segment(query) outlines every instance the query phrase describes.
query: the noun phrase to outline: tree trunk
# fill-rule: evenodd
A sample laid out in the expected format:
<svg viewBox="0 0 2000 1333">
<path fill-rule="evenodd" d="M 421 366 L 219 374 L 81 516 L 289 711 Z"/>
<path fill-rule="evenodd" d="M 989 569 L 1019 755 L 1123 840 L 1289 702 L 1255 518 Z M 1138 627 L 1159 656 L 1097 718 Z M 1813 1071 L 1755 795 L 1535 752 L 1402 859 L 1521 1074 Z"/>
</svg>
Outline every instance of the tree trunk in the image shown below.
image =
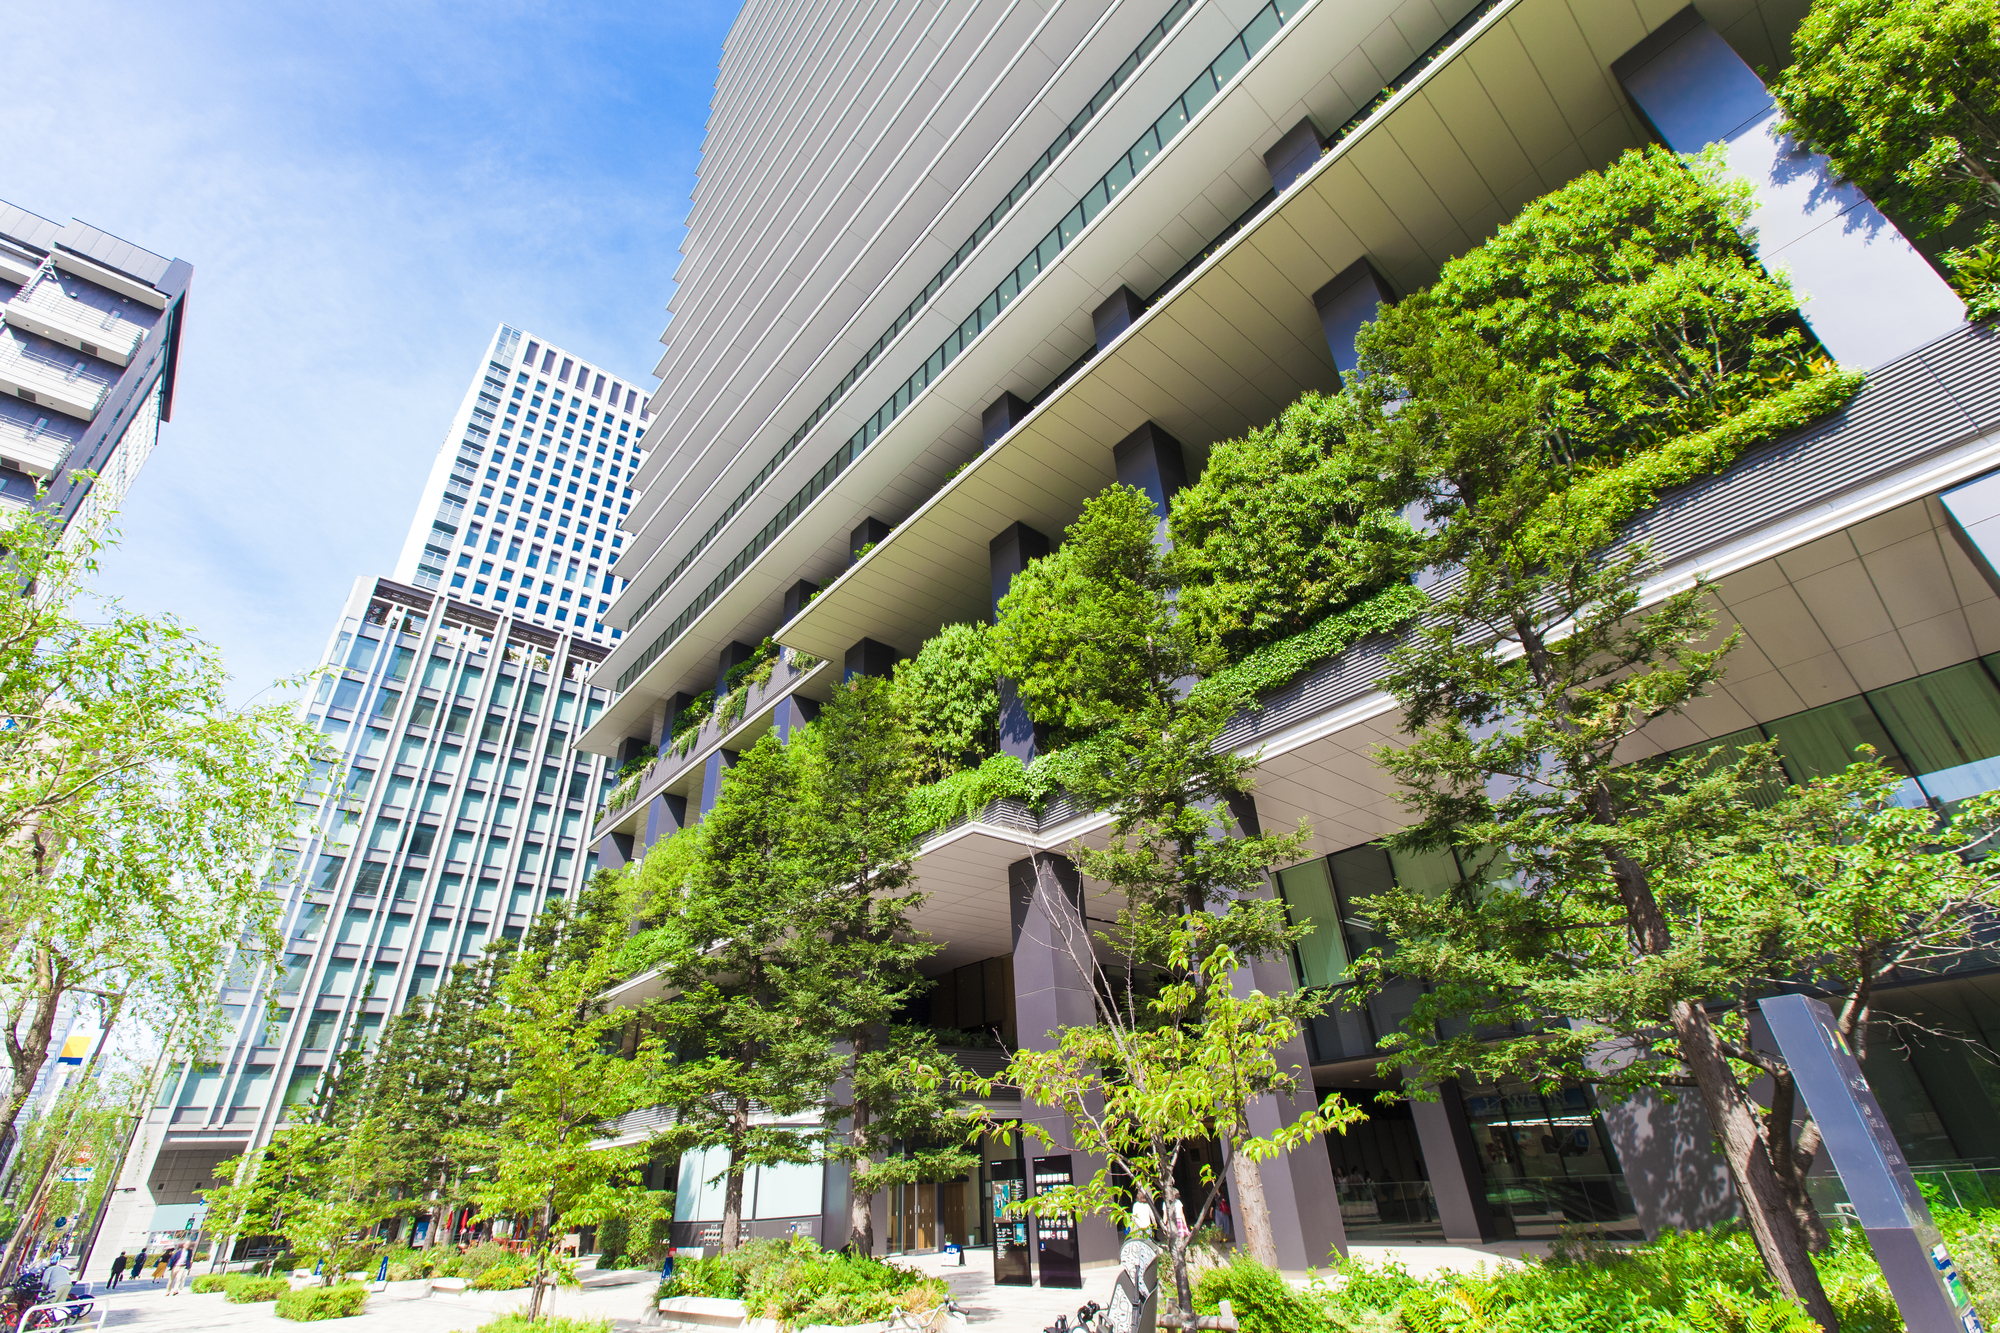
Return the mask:
<svg viewBox="0 0 2000 1333">
<path fill-rule="evenodd" d="M 544 1202 L 539 1227 L 541 1244 L 537 1247 L 537 1265 L 527 1315 L 528 1322 L 533 1323 L 540 1319 L 547 1285 L 546 1279 L 549 1267 L 553 1208 L 552 1198 Z"/>
<path fill-rule="evenodd" d="M 1238 1152 L 1232 1152 L 1231 1177 L 1234 1186 L 1236 1223 L 1240 1233 L 1235 1239 L 1238 1246 L 1259 1263 L 1273 1269 L 1278 1268 L 1278 1258 L 1268 1204 L 1258 1164 Z"/>
<path fill-rule="evenodd" d="M 749 1127 L 749 1102 L 747 1097 L 737 1096 L 731 1115 L 729 1140 L 730 1162 L 726 1178 L 721 1235 L 721 1250 L 725 1253 L 733 1252 L 741 1242 L 740 1236 L 744 1178 L 746 1168 L 741 1158 Z"/>
<path fill-rule="evenodd" d="M 849 1202 L 849 1229 L 848 1248 L 861 1255 L 873 1255 L 872 1207 L 875 1191 L 864 1192 L 854 1187 L 850 1175 Z M 868 1142 L 868 1130 L 872 1122 L 872 1107 L 857 1096 L 852 1108 L 848 1138 L 853 1154 L 850 1164 L 850 1171 L 867 1160 L 864 1156 Z M 863 1031 L 853 1034 L 851 1040 L 856 1074 L 858 1079 L 861 1060 L 870 1048 L 869 1033 Z"/>
<path fill-rule="evenodd" d="M 1774 1170 L 1785 1189 L 1794 1220 L 1810 1253 L 1823 1253 L 1830 1243 L 1830 1238 L 1806 1188 L 1806 1173 L 1810 1168 L 1813 1152 L 1799 1150 L 1807 1147 L 1808 1138 L 1816 1140 L 1810 1121 L 1802 1130 L 1798 1146 L 1794 1146 L 1792 1127 L 1797 1107 L 1796 1084 L 1790 1073 L 1773 1076 L 1772 1105 L 1766 1119 L 1766 1139 Z"/>
<path fill-rule="evenodd" d="M 1779 1179 L 1758 1122 L 1758 1112 L 1727 1065 L 1721 1045 L 1705 1011 L 1688 1001 L 1675 1003 L 1670 1015 L 1683 1057 L 1701 1095 L 1712 1125 L 1720 1139 L 1744 1215 L 1766 1265 L 1783 1293 L 1799 1301 L 1826 1333 L 1837 1333 L 1838 1321 L 1796 1222 L 1787 1189 Z"/>
</svg>

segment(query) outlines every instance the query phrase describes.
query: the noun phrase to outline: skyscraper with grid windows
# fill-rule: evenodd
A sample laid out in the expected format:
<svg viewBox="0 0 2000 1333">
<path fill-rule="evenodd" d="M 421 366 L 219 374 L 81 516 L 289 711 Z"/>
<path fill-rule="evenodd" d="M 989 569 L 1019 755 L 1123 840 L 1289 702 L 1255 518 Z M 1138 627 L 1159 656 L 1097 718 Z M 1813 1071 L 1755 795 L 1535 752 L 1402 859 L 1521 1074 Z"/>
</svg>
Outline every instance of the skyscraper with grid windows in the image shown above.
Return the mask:
<svg viewBox="0 0 2000 1333">
<path fill-rule="evenodd" d="M 393 573 L 396 580 L 425 589 L 446 588 L 454 599 L 606 644 L 622 636 L 622 628 L 608 628 L 602 617 L 622 583 L 611 571 L 625 543 L 619 525 L 637 497 L 629 482 L 642 457 L 637 438 L 650 418 L 641 388 L 546 340 L 502 324 L 486 358 L 470 382 L 440 448 Z"/>
<path fill-rule="evenodd" d="M 285 948 L 277 966 L 233 972 L 220 996 L 228 1030 L 215 1062 L 170 1073 L 131 1153 L 89 1264 L 99 1276 L 122 1247 L 157 1243 L 200 1227 L 198 1191 L 215 1183 L 216 1164 L 266 1140 L 313 1093 L 334 1052 L 351 1038 L 372 1041 L 386 1020 L 499 939 L 519 936 L 547 901 L 577 892 L 597 865 L 587 835 L 609 782 L 608 765 L 572 745 L 609 699 L 592 677 L 612 637 L 597 617 L 623 537 L 619 529 L 640 422 L 638 390 L 569 352 L 502 325 L 459 407 L 417 507 L 394 578 L 358 577 L 321 658 L 322 679 L 302 709 L 335 754 L 303 804 L 304 822 L 275 882 Z M 275 997 L 279 1021 L 267 1024 L 265 1006 Z"/>
</svg>

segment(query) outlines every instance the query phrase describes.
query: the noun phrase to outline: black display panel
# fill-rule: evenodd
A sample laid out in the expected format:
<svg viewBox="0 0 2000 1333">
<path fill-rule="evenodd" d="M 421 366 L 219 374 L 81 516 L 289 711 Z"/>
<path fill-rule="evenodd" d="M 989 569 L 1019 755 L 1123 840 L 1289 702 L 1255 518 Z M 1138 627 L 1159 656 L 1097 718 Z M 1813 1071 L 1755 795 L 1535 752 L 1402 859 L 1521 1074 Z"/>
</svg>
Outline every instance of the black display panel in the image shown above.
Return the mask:
<svg viewBox="0 0 2000 1333">
<path fill-rule="evenodd" d="M 1023 1217 L 1007 1217 L 1006 1212 L 1008 1205 L 1026 1200 L 1028 1187 L 1022 1162 L 1002 1160 L 990 1162 L 993 1233 L 994 1285 L 1033 1286 L 1028 1220 Z"/>
<path fill-rule="evenodd" d="M 1069 1213 L 1035 1218 L 1040 1286 L 1047 1288 L 1082 1288 L 1079 1244 L 1075 1217 Z M 1036 1195 L 1073 1183 L 1070 1155 L 1033 1158 L 1033 1186 Z"/>
</svg>

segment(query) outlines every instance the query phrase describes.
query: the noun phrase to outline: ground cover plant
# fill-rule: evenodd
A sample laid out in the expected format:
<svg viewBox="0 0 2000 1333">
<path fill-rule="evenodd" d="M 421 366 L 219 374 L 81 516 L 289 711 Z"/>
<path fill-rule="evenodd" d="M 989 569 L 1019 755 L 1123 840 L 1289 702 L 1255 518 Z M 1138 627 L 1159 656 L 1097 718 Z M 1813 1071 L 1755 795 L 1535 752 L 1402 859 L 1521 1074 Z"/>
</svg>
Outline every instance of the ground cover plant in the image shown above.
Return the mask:
<svg viewBox="0 0 2000 1333">
<path fill-rule="evenodd" d="M 1622 1249 L 1574 1239 L 1558 1244 L 1551 1259 L 1511 1268 L 1417 1278 L 1398 1265 L 1341 1264 L 1300 1288 L 1288 1285 L 1269 1269 L 1242 1258 L 1202 1273 L 1196 1292 L 1197 1309 L 1213 1315 L 1227 1298 L 1246 1333 L 1603 1333 L 1634 1328 L 1676 1333 L 1807 1333 L 1819 1327 L 1773 1286 L 1748 1232 L 1731 1225 L 1708 1231 L 1666 1234 L 1650 1244 Z M 1842 1329 L 1855 1333 L 1899 1333 L 1904 1326 L 1861 1230 L 1849 1228 L 1837 1231 L 1815 1261 Z M 1941 1210 L 1936 1214 L 1985 1319 L 2000 1306 L 2000 1211 Z"/>
<path fill-rule="evenodd" d="M 550 1318 L 532 1322 L 520 1313 L 508 1313 L 479 1327 L 476 1333 L 612 1333 L 612 1321 L 605 1319 Z"/>
<path fill-rule="evenodd" d="M 276 1312 L 279 1318 L 301 1322 L 305 1322 L 352 1317 L 360 1314 L 367 1299 L 367 1289 L 363 1284 L 350 1282 L 327 1286 L 313 1286 L 287 1292 L 277 1298 Z"/>
<path fill-rule="evenodd" d="M 251 1304 L 277 1300 L 291 1289 L 288 1279 L 280 1277 L 265 1277 L 248 1274 L 230 1274 L 226 1279 L 223 1287 L 228 1303 Z"/>
<path fill-rule="evenodd" d="M 817 1324 L 842 1326 L 888 1319 L 898 1314 L 935 1310 L 949 1294 L 945 1283 L 871 1257 L 822 1250 L 810 1240 L 766 1238 L 750 1241 L 728 1254 L 680 1263 L 662 1295 L 711 1297 L 744 1300 L 749 1317 L 774 1319 L 786 1330 Z"/>
</svg>

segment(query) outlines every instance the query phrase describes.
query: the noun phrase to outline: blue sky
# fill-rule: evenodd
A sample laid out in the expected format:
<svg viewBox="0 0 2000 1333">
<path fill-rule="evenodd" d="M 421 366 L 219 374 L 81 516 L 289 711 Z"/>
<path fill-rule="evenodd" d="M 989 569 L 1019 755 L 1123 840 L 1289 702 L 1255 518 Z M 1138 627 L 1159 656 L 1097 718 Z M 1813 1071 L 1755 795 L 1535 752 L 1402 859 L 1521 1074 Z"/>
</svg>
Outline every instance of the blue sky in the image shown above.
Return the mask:
<svg viewBox="0 0 2000 1333">
<path fill-rule="evenodd" d="M 70 0 L 59 21 L 21 25 L 9 36 L 7 165 L 0 198 L 63 222 L 73 216 L 195 268 L 174 411 L 121 516 L 122 544 L 104 557 L 101 586 L 135 611 L 179 615 L 222 647 L 242 698 L 315 663 L 355 575 L 389 572 L 436 449 L 497 321 L 534 330 L 650 387 L 723 37 L 738 8 L 727 0 L 575 7 L 526 3 L 174 4 Z"/>
</svg>

